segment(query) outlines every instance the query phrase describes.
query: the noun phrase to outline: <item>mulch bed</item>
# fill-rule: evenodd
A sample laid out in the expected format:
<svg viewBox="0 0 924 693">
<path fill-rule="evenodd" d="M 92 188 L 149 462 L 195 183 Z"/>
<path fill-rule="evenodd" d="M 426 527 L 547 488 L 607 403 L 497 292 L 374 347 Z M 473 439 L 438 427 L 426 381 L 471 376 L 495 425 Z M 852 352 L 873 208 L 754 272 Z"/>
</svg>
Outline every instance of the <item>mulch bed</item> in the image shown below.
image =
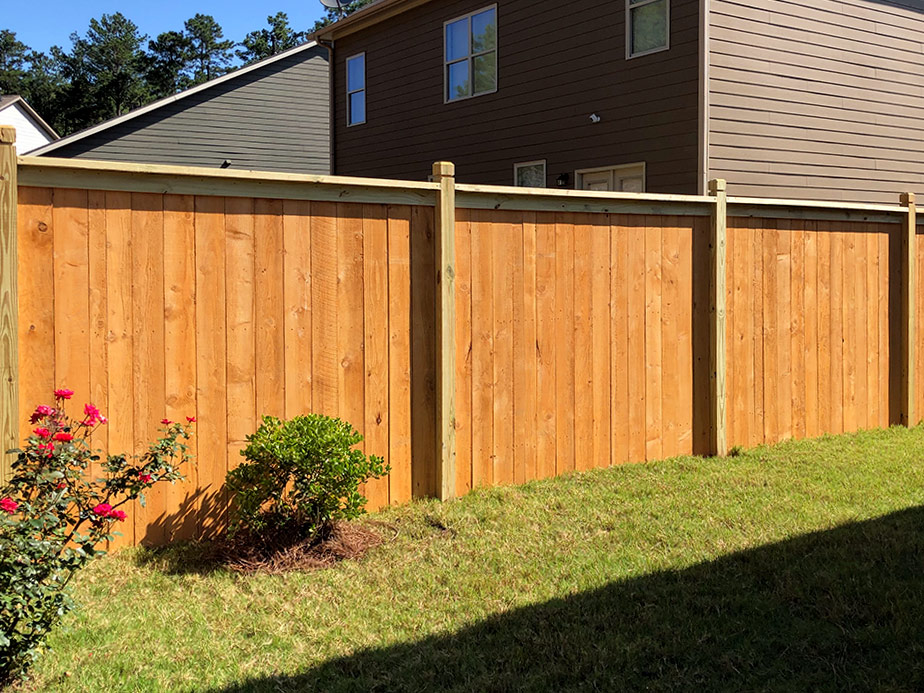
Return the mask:
<svg viewBox="0 0 924 693">
<path fill-rule="evenodd" d="M 215 556 L 222 565 L 236 572 L 248 574 L 279 574 L 296 571 L 307 571 L 328 568 L 344 560 L 359 558 L 372 548 L 385 542 L 382 534 L 369 527 L 346 522 L 336 522 L 323 530 L 313 540 L 302 540 L 295 537 L 275 538 L 272 542 L 250 537 L 239 537 L 218 542 Z"/>
</svg>

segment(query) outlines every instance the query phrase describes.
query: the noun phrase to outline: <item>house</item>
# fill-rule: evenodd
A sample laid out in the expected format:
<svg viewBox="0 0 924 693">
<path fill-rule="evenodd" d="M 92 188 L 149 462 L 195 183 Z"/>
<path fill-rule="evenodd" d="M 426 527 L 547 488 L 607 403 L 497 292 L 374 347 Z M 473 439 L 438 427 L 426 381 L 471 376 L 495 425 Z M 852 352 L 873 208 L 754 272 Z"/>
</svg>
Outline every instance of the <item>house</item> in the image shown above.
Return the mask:
<svg viewBox="0 0 924 693">
<path fill-rule="evenodd" d="M 58 140 L 59 136 L 29 105 L 20 95 L 0 95 L 0 124 L 14 126 L 17 132 L 17 141 L 16 146 L 18 154 L 26 154 L 51 142 Z"/>
<path fill-rule="evenodd" d="M 328 50 L 312 42 L 308 42 L 59 140 L 31 153 L 37 155 L 70 158 L 307 173 L 330 173 L 329 90 Z"/>
<path fill-rule="evenodd" d="M 332 48 L 334 173 L 422 180 L 435 160 L 453 160 L 462 182 L 676 193 L 702 193 L 709 178 L 727 178 L 730 194 L 897 203 L 898 191 L 924 191 L 924 0 L 601 0 L 581 3 L 546 0 L 381 0 L 316 33 L 315 39 Z"/>
</svg>

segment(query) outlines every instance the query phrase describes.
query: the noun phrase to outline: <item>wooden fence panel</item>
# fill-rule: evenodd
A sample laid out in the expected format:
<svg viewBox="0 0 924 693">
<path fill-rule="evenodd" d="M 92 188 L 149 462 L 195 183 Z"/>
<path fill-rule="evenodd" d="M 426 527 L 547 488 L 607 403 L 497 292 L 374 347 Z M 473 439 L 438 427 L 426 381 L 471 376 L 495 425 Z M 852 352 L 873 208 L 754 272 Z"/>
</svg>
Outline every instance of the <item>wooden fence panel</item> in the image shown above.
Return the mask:
<svg viewBox="0 0 924 693">
<path fill-rule="evenodd" d="M 708 280 L 694 264 L 695 252 L 703 253 L 704 225 L 690 217 L 564 213 L 514 214 L 460 209 L 457 214 L 456 259 L 457 489 L 547 477 L 571 471 L 694 453 L 695 392 L 704 399 L 705 387 L 697 389 L 693 365 L 698 355 L 708 361 L 694 341 L 694 314 L 706 306 L 694 284 Z"/>
<path fill-rule="evenodd" d="M 729 222 L 728 305 L 728 344 L 729 445 L 745 446 L 830 433 L 839 433 L 882 426 L 889 418 L 890 361 L 889 342 L 890 299 L 889 238 L 897 226 L 877 223 L 730 218 Z"/>
<path fill-rule="evenodd" d="M 105 450 L 138 452 L 157 435 L 161 420 L 196 416 L 195 461 L 183 483 L 151 491 L 146 507 L 131 514 L 115 544 L 152 543 L 207 534 L 226 522 L 225 474 L 242 460 L 239 453 L 264 414 L 289 417 L 314 411 L 344 417 L 366 436 L 365 451 L 384 456 L 393 468 L 389 478 L 371 482 L 366 489 L 372 509 L 411 499 L 412 315 L 411 237 L 422 236 L 420 266 L 426 264 L 427 235 L 432 249 L 432 210 L 396 206 L 23 187 L 19 189 L 20 311 L 21 436 L 29 435 L 28 417 L 34 405 L 47 402 L 54 387 L 71 387 L 80 401 L 92 400 L 109 414 L 110 423 L 93 442 Z M 433 351 L 423 337 L 420 368 L 426 372 Z M 422 409 L 433 404 L 426 386 L 414 404 Z"/>
</svg>

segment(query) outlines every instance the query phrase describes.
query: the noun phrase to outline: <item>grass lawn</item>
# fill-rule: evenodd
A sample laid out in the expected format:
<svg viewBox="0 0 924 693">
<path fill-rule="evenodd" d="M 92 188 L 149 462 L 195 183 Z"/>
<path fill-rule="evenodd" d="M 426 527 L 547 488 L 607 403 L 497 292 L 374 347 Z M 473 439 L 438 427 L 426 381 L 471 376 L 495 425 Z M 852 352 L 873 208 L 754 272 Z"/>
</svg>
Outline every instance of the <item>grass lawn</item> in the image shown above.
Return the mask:
<svg viewBox="0 0 924 693">
<path fill-rule="evenodd" d="M 197 566 L 193 547 L 157 552 L 133 550 L 99 561 L 79 578 L 76 593 L 84 608 L 66 619 L 26 691 L 377 691 L 858 690 L 924 690 L 924 427 L 786 443 L 723 460 L 691 458 L 622 467 L 475 493 L 452 503 L 423 502 L 371 516 L 395 526 L 398 536 L 360 560 L 315 573 L 247 577 Z"/>
</svg>

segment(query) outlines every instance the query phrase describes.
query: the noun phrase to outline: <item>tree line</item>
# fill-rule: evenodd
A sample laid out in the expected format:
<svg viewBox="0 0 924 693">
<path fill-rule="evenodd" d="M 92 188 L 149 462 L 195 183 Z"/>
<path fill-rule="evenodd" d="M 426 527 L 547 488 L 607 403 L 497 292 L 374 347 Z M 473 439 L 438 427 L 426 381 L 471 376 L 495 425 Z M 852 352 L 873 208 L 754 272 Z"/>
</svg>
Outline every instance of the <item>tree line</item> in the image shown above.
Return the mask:
<svg viewBox="0 0 924 693">
<path fill-rule="evenodd" d="M 14 31 L 0 29 L 0 94 L 20 94 L 60 135 L 67 135 L 209 80 L 303 43 L 312 32 L 336 20 L 337 12 L 328 9 L 326 15 L 307 31 L 293 29 L 285 12 L 267 16 L 267 26 L 248 33 L 239 43 L 228 39 L 214 16 L 198 13 L 185 21 L 182 29 L 163 32 L 152 39 L 140 31 L 139 27 L 120 12 L 92 19 L 85 33 L 72 32 L 70 50 L 54 45 L 48 53 L 33 50 L 17 39 Z M 354 0 L 345 7 L 345 14 L 354 11 L 372 0 Z"/>
</svg>

